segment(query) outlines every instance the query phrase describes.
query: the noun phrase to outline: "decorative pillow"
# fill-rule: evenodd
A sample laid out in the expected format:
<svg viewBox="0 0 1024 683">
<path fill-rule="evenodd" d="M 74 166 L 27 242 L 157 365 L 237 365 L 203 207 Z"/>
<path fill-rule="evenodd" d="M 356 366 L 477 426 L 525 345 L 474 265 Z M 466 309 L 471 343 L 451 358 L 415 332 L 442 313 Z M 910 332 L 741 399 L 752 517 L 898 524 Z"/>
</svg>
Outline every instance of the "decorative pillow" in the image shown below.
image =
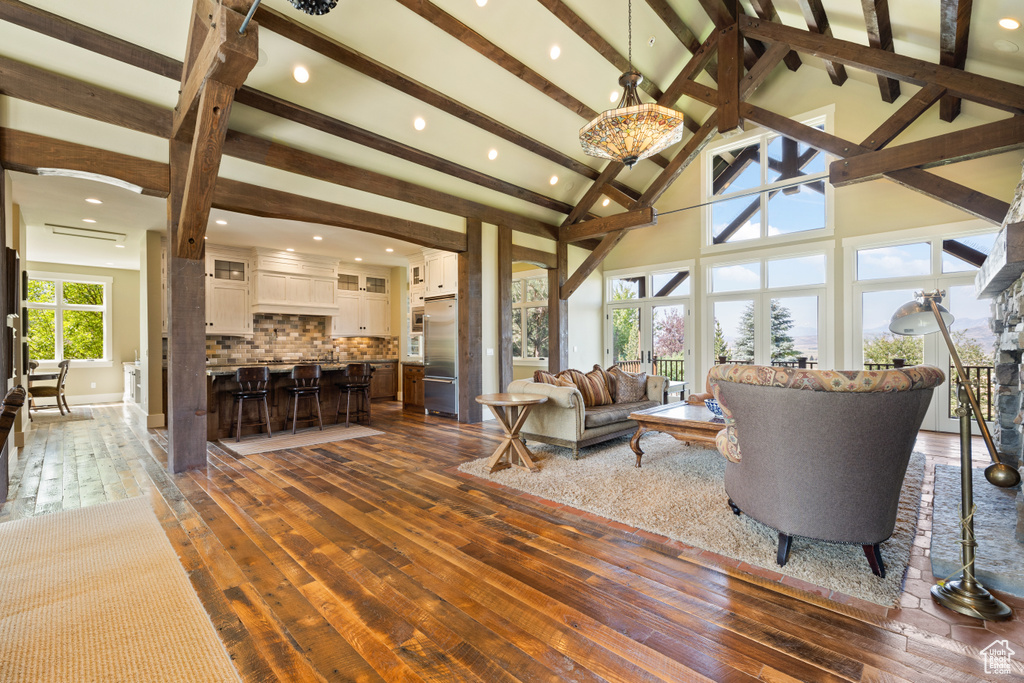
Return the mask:
<svg viewBox="0 0 1024 683">
<path fill-rule="evenodd" d="M 569 387 L 575 387 L 576 385 L 568 379 L 562 378 L 542 370 L 538 370 L 534 372 L 533 382 L 548 384 L 556 386 Z"/>
<path fill-rule="evenodd" d="M 615 376 L 609 373 L 613 366 L 605 370 L 601 369 L 600 365 L 596 364 L 592 367 L 594 371 L 600 371 L 607 387 L 613 403 L 617 402 L 616 397 L 616 381 Z"/>
<path fill-rule="evenodd" d="M 557 378 L 567 379 L 573 383 L 582 394 L 585 407 L 591 407 L 612 404 L 612 399 L 602 375 L 593 372 L 585 374 L 579 370 L 569 369 L 558 373 Z"/>
<path fill-rule="evenodd" d="M 645 400 L 647 394 L 646 383 L 647 377 L 646 372 L 632 373 L 623 370 L 617 366 L 613 366 L 609 372 L 615 377 L 616 389 L 616 403 L 630 403 Z"/>
</svg>

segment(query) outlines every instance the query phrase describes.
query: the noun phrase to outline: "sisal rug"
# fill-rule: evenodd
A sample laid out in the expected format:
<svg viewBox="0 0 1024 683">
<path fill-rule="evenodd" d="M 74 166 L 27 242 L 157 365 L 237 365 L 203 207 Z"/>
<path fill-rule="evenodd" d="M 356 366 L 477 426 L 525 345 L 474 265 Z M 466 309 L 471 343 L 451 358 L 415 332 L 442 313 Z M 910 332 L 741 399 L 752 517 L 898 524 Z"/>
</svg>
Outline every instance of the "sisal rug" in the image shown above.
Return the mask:
<svg viewBox="0 0 1024 683">
<path fill-rule="evenodd" d="M 240 442 L 230 439 L 218 441 L 219 446 L 238 455 L 245 456 L 285 449 L 304 447 L 351 439 L 382 435 L 383 432 L 364 426 L 353 424 L 348 427 L 343 424 L 326 426 L 322 432 L 316 427 L 299 430 L 294 436 L 290 430 L 277 433 L 269 438 L 262 434 L 243 437 Z"/>
<path fill-rule="evenodd" d="M 0 679 L 6 683 L 50 681 L 191 682 L 239 681 L 228 655 L 146 498 L 139 497 L 0 524 L 0 661 Z"/>
<path fill-rule="evenodd" d="M 92 420 L 93 416 L 91 409 L 87 407 L 76 406 L 71 412 L 61 415 L 57 408 L 44 412 L 40 412 L 32 411 L 32 422 L 39 425 L 79 421 Z"/>
<path fill-rule="evenodd" d="M 737 517 L 728 506 L 723 484 L 726 461 L 715 449 L 687 446 L 667 434 L 649 433 L 644 438 L 643 468 L 635 468 L 635 456 L 624 438 L 583 450 L 580 459 L 574 462 L 568 449 L 530 442 L 541 469 L 534 475 L 515 467 L 490 474 L 485 469 L 486 457 L 461 465 L 460 471 L 641 529 L 823 587 L 886 606 L 895 606 L 899 600 L 917 525 L 925 456 L 913 453 L 902 492 L 896 528 L 892 537 L 881 545 L 887 578 L 881 579 L 871 573 L 861 547 L 794 538 L 788 562 L 783 568 L 776 564 L 777 532 L 745 515 Z"/>
</svg>

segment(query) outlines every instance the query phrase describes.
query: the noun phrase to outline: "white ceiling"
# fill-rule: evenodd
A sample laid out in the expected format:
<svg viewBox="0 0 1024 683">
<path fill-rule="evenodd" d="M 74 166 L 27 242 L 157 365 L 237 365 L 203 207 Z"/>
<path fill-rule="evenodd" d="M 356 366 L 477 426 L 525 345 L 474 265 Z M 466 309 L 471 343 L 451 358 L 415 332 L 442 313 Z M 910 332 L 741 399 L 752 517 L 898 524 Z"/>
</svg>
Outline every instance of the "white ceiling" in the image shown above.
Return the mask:
<svg viewBox="0 0 1024 683">
<path fill-rule="evenodd" d="M 260 35 L 261 59 L 246 84 L 503 180 L 574 205 L 592 181 L 405 94 L 264 30 Z M 392 0 L 343 0 L 326 16 L 311 17 L 293 9 L 287 0 L 267 0 L 263 3 L 595 169 L 605 164 L 582 154 L 576 135 L 585 120 Z M 137 269 L 139 236 L 146 230 L 164 229 L 164 201 L 85 181 L 14 174 L 14 197 L 30 227 L 28 259 Z M 596 111 L 609 108 L 619 71 L 535 0 L 490 0 L 481 9 L 474 0 L 433 0 L 436 4 Z M 556 225 L 564 215 L 237 104 L 232 111 L 232 128 Z M 175 82 L 0 21 L 0 54 L 172 109 L 177 97 Z M 366 263 L 397 265 L 418 247 L 354 231 L 212 212 L 209 241 L 240 246 L 262 246 L 364 258 Z M 111 0 L 29 0 L 30 4 L 181 60 L 184 51 L 191 0 L 128 3 Z M 9 98 L 0 98 L 0 125 L 166 162 L 166 141 Z M 223 176 L 460 231 L 462 218 L 226 157 L 220 170 Z M 1020 84 L 1024 67 L 1024 28 L 1009 32 L 995 23 L 1005 15 L 1024 20 L 1021 0 L 988 0 L 974 4 L 967 69 Z M 644 1 L 633 6 L 633 59 L 645 76 L 664 88 L 690 56 Z M 933 0 L 905 0 L 890 4 L 896 52 L 932 62 L 938 62 L 938 4 Z M 626 0 L 566 0 L 566 4 L 624 55 L 627 51 Z M 835 37 L 868 44 L 860 6 L 851 0 L 824 0 Z M 76 226 L 91 217 L 96 228 L 128 233 L 124 249 L 76 238 L 56 238 L 42 231 L 44 222 Z M 698 0 L 671 0 L 670 4 L 700 39 L 713 29 Z M 619 178 L 639 191 L 646 187 L 661 169 L 648 160 Z M 811 87 L 832 88 L 817 59 L 807 58 L 798 76 Z M 775 0 L 783 23 L 806 28 L 797 0 Z M 684 98 L 678 106 L 700 122 L 708 114 L 708 107 Z M 290 74 L 298 63 L 310 69 L 310 82 L 300 86 Z M 658 203 L 662 211 L 683 204 L 672 189 Z M 851 78 L 874 84 L 876 77 L 850 68 Z M 595 214 L 615 213 L 621 207 L 597 205 Z M 97 207 L 84 203 L 85 196 L 97 196 L 105 202 Z M 425 131 L 413 130 L 415 117 L 427 120 Z M 557 43 L 562 55 L 553 61 L 548 52 Z M 496 161 L 486 158 L 491 148 L 499 150 Z"/>
</svg>

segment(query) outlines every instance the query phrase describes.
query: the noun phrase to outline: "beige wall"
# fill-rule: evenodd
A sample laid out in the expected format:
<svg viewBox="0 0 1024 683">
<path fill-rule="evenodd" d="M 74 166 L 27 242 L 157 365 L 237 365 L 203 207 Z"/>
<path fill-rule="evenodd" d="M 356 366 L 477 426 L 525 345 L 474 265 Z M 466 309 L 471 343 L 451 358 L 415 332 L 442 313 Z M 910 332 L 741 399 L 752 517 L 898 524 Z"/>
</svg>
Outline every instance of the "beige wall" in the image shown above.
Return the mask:
<svg viewBox="0 0 1024 683">
<path fill-rule="evenodd" d="M 69 370 L 67 382 L 67 394 L 70 403 L 80 402 L 120 400 L 123 393 L 124 386 L 122 361 L 134 361 L 136 351 L 143 352 L 140 346 L 140 284 L 139 271 L 104 268 L 97 268 L 36 262 L 29 262 L 24 265 L 25 270 L 63 274 L 86 275 L 112 278 L 111 321 L 111 347 L 112 367 L 92 368 L 73 367 Z"/>
<path fill-rule="evenodd" d="M 785 243 L 787 247 L 797 248 L 814 242 L 835 250 L 833 269 L 835 325 L 833 332 L 835 366 L 842 366 L 847 350 L 846 340 L 849 335 L 844 319 L 846 282 L 853 276 L 845 271 L 841 240 L 855 236 L 876 235 L 881 239 L 890 232 L 913 228 L 934 229 L 933 234 L 941 234 L 943 225 L 970 221 L 973 217 L 932 198 L 882 179 L 834 189 L 834 237 Z M 809 89 L 797 82 L 797 76 L 781 68 L 758 94 L 755 103 L 774 112 L 795 117 L 834 104 L 834 135 L 860 143 L 917 90 L 904 84 L 902 97 L 893 105 L 881 102 L 877 87 L 851 79 L 841 88 L 827 86 L 827 76 L 821 72 L 822 87 Z M 702 377 L 708 368 L 699 366 L 703 331 L 699 292 L 706 287 L 701 260 L 720 254 L 701 253 L 703 209 L 695 208 L 661 216 L 658 225 L 630 232 L 602 265 L 608 271 L 693 259 L 696 263 L 691 300 L 694 312 L 694 356 L 698 361 L 698 371 Z M 1020 177 L 1022 154 L 1018 151 L 938 168 L 929 171 L 1008 202 Z M 940 121 L 936 106 L 906 131 L 892 144 L 931 137 L 1005 117 L 990 109 L 964 102 L 962 115 L 951 125 Z M 702 165 L 699 160 L 684 171 L 656 207 L 662 214 L 702 203 Z M 727 252 L 738 259 L 758 254 L 758 248 Z"/>
<path fill-rule="evenodd" d="M 162 384 L 163 376 L 162 314 L 160 309 L 162 302 L 162 273 L 161 242 L 163 234 L 157 231 L 148 231 L 141 237 L 140 254 L 140 338 L 141 371 L 143 379 L 142 393 L 138 403 L 146 416 L 148 428 L 157 428 L 165 425 Z"/>
</svg>

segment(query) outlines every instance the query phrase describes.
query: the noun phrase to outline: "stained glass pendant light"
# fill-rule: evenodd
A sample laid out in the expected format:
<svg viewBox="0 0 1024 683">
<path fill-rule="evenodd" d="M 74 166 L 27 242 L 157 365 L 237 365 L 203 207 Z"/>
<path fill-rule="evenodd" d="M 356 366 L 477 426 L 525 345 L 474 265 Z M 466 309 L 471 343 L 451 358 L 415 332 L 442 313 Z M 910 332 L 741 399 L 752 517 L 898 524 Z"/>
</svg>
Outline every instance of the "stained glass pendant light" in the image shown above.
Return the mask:
<svg viewBox="0 0 1024 683">
<path fill-rule="evenodd" d="M 683 133 L 683 114 L 673 109 L 652 103 L 642 103 L 636 90 L 644 77 L 633 68 L 631 56 L 632 42 L 631 0 L 629 0 L 629 70 L 621 75 L 618 82 L 624 88 L 622 98 L 615 109 L 607 110 L 580 129 L 580 141 L 583 151 L 589 155 L 621 162 L 631 168 L 638 161 L 649 157 L 680 141 Z"/>
<path fill-rule="evenodd" d="M 310 15 L 322 15 L 327 13 L 337 5 L 336 0 L 290 0 L 291 4 L 296 8 Z"/>
</svg>

